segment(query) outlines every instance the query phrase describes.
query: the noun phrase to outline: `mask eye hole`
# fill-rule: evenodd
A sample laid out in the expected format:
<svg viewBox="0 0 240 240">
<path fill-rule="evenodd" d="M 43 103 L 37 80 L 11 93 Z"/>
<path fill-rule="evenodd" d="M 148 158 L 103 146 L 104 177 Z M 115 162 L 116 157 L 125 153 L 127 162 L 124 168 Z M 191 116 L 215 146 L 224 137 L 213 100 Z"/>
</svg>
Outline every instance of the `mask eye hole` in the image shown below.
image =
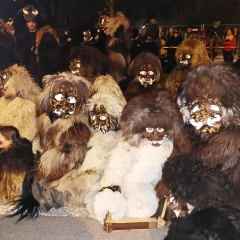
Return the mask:
<svg viewBox="0 0 240 240">
<path fill-rule="evenodd" d="M 96 116 L 94 115 L 90 117 L 92 118 L 90 119 L 95 120 L 96 118 Z"/>
<path fill-rule="evenodd" d="M 190 54 L 186 54 L 186 58 L 189 59 L 191 58 Z"/>
<path fill-rule="evenodd" d="M 157 128 L 157 132 L 163 132 L 165 130 L 162 128 Z"/>
<path fill-rule="evenodd" d="M 4 81 L 5 80 L 7 79 L 7 75 L 5 73 L 3 76 Z"/>
<path fill-rule="evenodd" d="M 209 109 L 217 112 L 221 110 L 220 109 L 217 105 L 210 104 L 209 107 Z"/>
<path fill-rule="evenodd" d="M 200 110 L 199 106 L 197 105 L 193 108 L 192 112 L 194 113 Z"/>
<path fill-rule="evenodd" d="M 70 95 L 67 99 L 68 102 L 72 104 L 76 103 L 76 101 L 77 101 L 75 97 L 71 96 Z"/>
<path fill-rule="evenodd" d="M 145 71 L 140 71 L 140 74 L 143 75 L 147 75 L 147 72 Z"/>
<path fill-rule="evenodd" d="M 81 64 L 80 66 L 80 63 L 78 63 L 76 64 L 77 68 L 80 68 Z"/>
<path fill-rule="evenodd" d="M 54 99 L 55 97 L 55 100 L 59 101 L 63 101 L 64 99 L 64 97 L 62 93 L 58 93 L 60 94 L 55 95 Z"/>
<path fill-rule="evenodd" d="M 100 118 L 99 116 L 100 120 L 106 120 L 108 118 L 104 116 L 100 116 Z"/>
<path fill-rule="evenodd" d="M 145 129 L 147 130 L 146 131 L 149 133 L 150 133 L 154 131 L 154 129 L 149 127 Z"/>
<path fill-rule="evenodd" d="M 150 75 L 154 75 L 154 72 L 152 71 L 148 71 L 149 76 Z"/>
</svg>

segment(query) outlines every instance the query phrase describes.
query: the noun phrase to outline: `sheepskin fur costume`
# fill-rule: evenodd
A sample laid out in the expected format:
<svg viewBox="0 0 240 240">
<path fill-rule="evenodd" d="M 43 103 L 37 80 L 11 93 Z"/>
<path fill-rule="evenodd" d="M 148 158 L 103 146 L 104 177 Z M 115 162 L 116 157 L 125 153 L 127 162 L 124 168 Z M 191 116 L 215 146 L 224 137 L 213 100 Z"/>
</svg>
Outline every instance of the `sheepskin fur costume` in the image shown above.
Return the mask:
<svg viewBox="0 0 240 240">
<path fill-rule="evenodd" d="M 40 143 L 42 154 L 39 165 L 39 170 L 37 174 L 37 179 L 46 178 L 50 181 L 53 181 L 58 179 L 74 168 L 78 167 L 83 162 L 86 151 L 86 146 L 91 134 L 90 132 L 85 105 L 91 93 L 91 84 L 83 77 L 74 75 L 68 72 L 64 72 L 57 75 L 47 76 L 44 79 L 45 88 L 39 97 L 37 110 L 38 116 L 38 128 Z M 77 100 L 75 104 L 74 113 L 67 118 L 59 118 L 55 119 L 51 117 L 51 105 L 54 100 L 54 96 L 58 93 L 59 89 L 65 89 L 73 89 L 76 93 L 76 98 Z M 60 161 L 56 161 L 57 158 Z"/>
<path fill-rule="evenodd" d="M 98 49 L 81 43 L 81 44 L 72 48 L 70 56 L 70 69 L 73 74 L 80 75 L 87 79 L 88 80 L 92 83 L 94 82 L 96 78 L 100 75 L 105 75 L 106 71 L 106 58 Z"/>
<path fill-rule="evenodd" d="M 20 215 L 20 220 L 24 218 L 28 219 L 38 216 L 39 210 L 39 206 L 42 211 L 46 211 L 50 209 L 53 203 L 49 203 L 44 197 L 44 193 L 51 182 L 59 179 L 72 170 L 79 167 L 82 163 L 85 157 L 87 150 L 87 144 L 91 136 L 87 113 L 86 103 L 92 92 L 92 84 L 83 77 L 74 75 L 69 72 L 63 72 L 56 75 L 48 75 L 43 78 L 44 88 L 38 98 L 37 112 L 38 120 L 38 136 L 34 139 L 35 151 L 40 151 L 41 155 L 38 162 L 25 178 L 22 194 L 16 202 L 15 210 L 17 210 L 15 215 Z M 74 107 L 67 109 L 65 104 L 74 103 Z M 60 95 L 62 98 L 58 101 Z M 57 99 L 57 106 L 55 104 Z M 64 113 L 69 112 L 67 115 Z M 61 99 L 65 97 L 66 99 Z"/>
<path fill-rule="evenodd" d="M 98 91 L 89 100 L 88 109 L 89 107 L 89 112 L 95 121 L 98 116 L 94 113 L 95 107 L 99 108 L 103 105 L 109 117 L 110 125 L 108 131 L 104 133 L 98 130 L 93 131 L 93 134 L 88 143 L 88 150 L 82 165 L 78 169 L 74 169 L 60 179 L 51 183 L 49 192 L 59 206 L 67 206 L 72 208 L 81 207 L 85 204 L 86 205 L 90 216 L 94 217 L 93 208 L 94 196 L 100 191 L 100 181 L 107 163 L 108 157 L 111 151 L 117 143 L 117 132 L 119 129 L 119 121 L 124 105 L 125 107 L 126 102 L 123 96 L 113 94 L 109 94 L 109 92 L 102 92 Z M 90 120 L 91 125 L 94 129 L 94 123 Z M 114 83 L 118 86 L 116 82 Z"/>
<path fill-rule="evenodd" d="M 160 62 L 158 57 L 151 53 L 147 52 L 140 52 L 134 59 L 131 63 L 128 70 L 129 80 L 130 84 L 126 90 L 124 91 L 124 95 L 127 101 L 129 101 L 131 97 L 136 96 L 150 92 L 155 90 L 158 91 L 161 84 L 161 77 L 162 71 L 161 62 Z M 152 76 L 154 80 L 152 83 L 144 85 L 140 82 L 140 72 L 144 70 L 142 69 L 148 68 L 146 67 L 150 65 L 152 65 L 150 67 L 154 73 L 154 76 Z"/>
<path fill-rule="evenodd" d="M 171 139 L 178 131 L 182 124 L 181 115 L 175 103 L 167 92 L 161 92 L 154 96 L 149 94 L 148 98 L 140 96 L 131 99 L 124 108 L 122 114 L 120 123 L 121 129 L 116 145 L 112 150 L 109 156 L 108 162 L 102 178 L 100 182 L 100 192 L 96 194 L 94 201 L 94 217 L 102 223 L 107 213 L 111 214 L 111 217 L 116 220 L 125 217 L 149 217 L 154 214 L 158 206 L 158 202 L 154 188 L 156 183 L 161 179 L 162 171 L 162 165 L 172 152 L 173 146 Z M 144 133 L 148 130 L 151 132 L 155 132 L 156 128 L 162 134 L 161 141 L 150 140 Z M 155 138 L 158 134 L 154 133 Z"/>
<path fill-rule="evenodd" d="M 185 39 L 178 47 L 175 54 L 177 65 L 177 67 L 171 72 L 166 81 L 166 89 L 172 93 L 173 94 L 175 94 L 181 82 L 190 69 L 201 64 L 206 64 L 210 62 L 211 62 L 211 60 L 208 55 L 207 50 L 203 42 L 200 41 L 196 39 Z M 183 63 L 189 59 L 187 59 L 190 55 L 190 60 L 189 65 L 184 66 L 180 63 L 183 61 Z M 183 58 L 179 56 L 184 56 Z M 186 54 L 188 56 L 186 57 L 185 56 Z"/>
<path fill-rule="evenodd" d="M 211 236 L 217 235 L 219 237 L 214 239 L 227 239 L 227 237 L 231 228 L 233 234 L 240 233 L 239 228 L 235 226 L 234 221 L 240 221 L 239 209 L 240 207 L 240 198 L 239 191 L 231 184 L 223 173 L 217 169 L 211 169 L 204 165 L 202 161 L 197 160 L 193 157 L 188 155 L 179 155 L 179 156 L 171 158 L 164 164 L 162 178 L 165 182 L 175 200 L 184 208 L 191 212 L 189 216 L 181 220 L 174 220 L 169 230 L 167 239 L 203 239 L 201 237 L 205 236 L 205 239 L 211 239 Z M 163 194 L 157 191 L 158 196 Z M 220 232 L 220 228 L 225 229 Z M 207 220 L 209 224 L 205 224 Z"/>
<path fill-rule="evenodd" d="M 5 78 L 2 84 L 3 94 L 4 96 L 0 98 L 0 106 L 1 110 L 0 119 L 0 124 L 5 125 L 11 125 L 15 127 L 19 130 L 21 136 L 31 141 L 33 140 L 37 132 L 36 121 L 36 113 L 35 106 L 37 99 L 37 97 L 40 93 L 41 89 L 33 80 L 26 69 L 25 67 L 19 66 L 15 64 L 4 71 Z"/>
</svg>

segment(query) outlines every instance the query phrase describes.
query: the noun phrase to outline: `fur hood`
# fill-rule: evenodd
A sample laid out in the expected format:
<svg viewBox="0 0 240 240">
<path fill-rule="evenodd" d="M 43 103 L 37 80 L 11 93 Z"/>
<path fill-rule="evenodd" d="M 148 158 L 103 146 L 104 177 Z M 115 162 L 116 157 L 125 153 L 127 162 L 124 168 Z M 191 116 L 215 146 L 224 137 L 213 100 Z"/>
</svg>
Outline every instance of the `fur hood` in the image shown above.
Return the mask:
<svg viewBox="0 0 240 240">
<path fill-rule="evenodd" d="M 120 124 L 122 130 L 122 134 L 126 141 L 129 141 L 130 144 L 137 146 L 141 140 L 143 131 L 145 131 L 146 127 L 160 127 L 164 128 L 167 132 L 169 138 L 173 138 L 180 130 L 183 124 L 182 120 L 182 116 L 176 104 L 169 93 L 165 91 L 163 91 L 153 94 L 147 94 L 143 96 L 132 97 L 124 108 L 122 114 Z"/>
<path fill-rule="evenodd" d="M 232 67 L 224 63 L 219 64 L 213 63 L 199 65 L 192 69 L 186 76 L 183 80 L 179 88 L 176 96 L 178 104 L 183 114 L 184 120 L 186 123 L 189 119 L 189 114 L 188 105 L 198 98 L 199 100 L 203 100 L 204 96 L 208 96 L 214 99 L 217 98 L 222 102 L 223 108 L 222 120 L 225 127 L 234 122 L 239 124 L 240 108 L 240 78 Z"/>
</svg>

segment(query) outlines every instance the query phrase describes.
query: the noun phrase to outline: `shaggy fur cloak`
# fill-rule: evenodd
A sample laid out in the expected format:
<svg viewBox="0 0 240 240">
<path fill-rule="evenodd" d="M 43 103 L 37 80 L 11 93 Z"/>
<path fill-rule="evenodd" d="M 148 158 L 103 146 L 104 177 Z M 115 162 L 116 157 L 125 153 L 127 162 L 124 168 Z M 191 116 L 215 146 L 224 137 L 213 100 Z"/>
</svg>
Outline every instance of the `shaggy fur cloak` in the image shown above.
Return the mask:
<svg viewBox="0 0 240 240">
<path fill-rule="evenodd" d="M 85 78 L 71 74 L 72 73 L 64 72 L 57 75 L 50 75 L 45 77 L 44 80 L 45 87 L 38 99 L 38 105 L 37 109 L 38 119 L 38 130 L 42 154 L 39 165 L 39 169 L 37 175 L 37 179 L 46 178 L 50 181 L 53 181 L 58 179 L 74 168 L 78 167 L 83 162 L 86 151 L 87 150 L 86 145 L 91 134 L 89 128 L 85 105 L 86 104 L 92 90 L 91 85 Z M 66 119 L 59 118 L 52 122 L 50 115 L 50 105 L 54 96 L 60 87 L 68 83 L 77 89 L 77 100 L 74 113 L 73 115 Z"/>
<path fill-rule="evenodd" d="M 155 97 L 149 95 L 147 99 L 141 96 L 139 96 L 131 99 L 125 107 L 122 114 L 120 123 L 121 131 L 117 140 L 118 142 L 114 149 L 110 153 L 107 165 L 100 183 L 100 187 L 101 191 L 95 196 L 94 205 L 94 217 L 102 223 L 107 213 L 109 213 L 113 219 L 119 219 L 123 217 L 150 217 L 155 213 L 158 203 L 154 187 L 158 180 L 161 179 L 162 165 L 171 153 L 172 149 L 172 141 L 168 139 L 177 133 L 182 123 L 181 115 L 178 111 L 177 107 L 167 92 L 161 92 Z M 165 138 L 160 146 L 156 147 L 143 138 L 143 132 L 148 126 L 155 127 L 163 127 L 167 132 L 168 137 Z"/>
<path fill-rule="evenodd" d="M 15 127 L 19 130 L 21 136 L 28 139 L 28 140 L 32 141 L 37 133 L 36 118 L 36 111 L 35 109 L 36 99 L 41 90 L 38 86 L 33 80 L 25 68 L 16 64 L 5 70 L 8 77 L 7 81 L 3 86 L 4 91 L 12 97 L 5 99 L 7 98 L 2 97 L 0 99 L 0 107 L 1 111 L 0 118 L 0 124 L 5 125 L 11 125 Z"/>
<path fill-rule="evenodd" d="M 172 93 L 173 94 L 175 94 L 181 82 L 190 69 L 201 64 L 206 64 L 210 62 L 211 62 L 211 60 L 208 55 L 207 50 L 203 42 L 200 41 L 196 39 L 185 39 L 178 47 L 175 54 L 177 65 L 178 66 L 174 69 L 172 71 L 168 77 L 165 84 L 166 89 Z M 186 68 L 180 65 L 180 53 L 185 53 L 187 52 L 191 54 L 191 63 L 190 67 Z"/>
<path fill-rule="evenodd" d="M 239 89 L 240 91 L 240 79 L 236 72 L 231 67 L 224 64 L 217 64 L 219 65 L 213 63 L 205 65 L 201 65 L 191 70 L 186 76 L 179 89 L 177 96 L 177 101 L 183 116 L 185 126 L 182 130 L 180 135 L 175 140 L 175 154 L 182 153 L 186 154 L 190 152 L 199 159 L 203 161 L 206 165 L 212 168 L 219 167 L 229 178 L 232 182 L 240 186 L 240 176 L 239 151 L 240 143 L 239 138 L 240 128 L 239 124 L 240 108 Z M 189 104 L 193 102 L 197 98 L 201 101 L 206 95 L 213 98 L 218 98 L 222 103 L 222 110 L 221 119 L 222 125 L 218 132 L 204 135 L 196 131 L 194 127 L 189 123 L 190 115 Z"/>
</svg>

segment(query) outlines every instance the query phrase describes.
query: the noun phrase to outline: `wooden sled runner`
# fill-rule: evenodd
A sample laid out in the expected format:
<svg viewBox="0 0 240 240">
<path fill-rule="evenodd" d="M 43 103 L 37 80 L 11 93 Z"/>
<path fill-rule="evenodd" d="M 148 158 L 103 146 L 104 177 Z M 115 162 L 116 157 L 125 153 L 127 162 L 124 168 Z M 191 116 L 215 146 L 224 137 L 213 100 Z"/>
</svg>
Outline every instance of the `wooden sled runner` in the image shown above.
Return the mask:
<svg viewBox="0 0 240 240">
<path fill-rule="evenodd" d="M 165 223 L 164 218 L 166 211 L 168 203 L 167 199 L 166 197 L 164 204 L 164 205 L 161 216 L 158 217 L 158 219 L 154 217 L 146 218 L 133 218 L 135 217 L 129 218 L 123 218 L 117 221 L 112 220 L 110 214 L 108 214 L 105 220 L 104 225 L 104 231 L 109 233 L 113 231 L 126 230 L 137 230 L 150 229 L 163 228 L 165 227 Z"/>
<path fill-rule="evenodd" d="M 131 230 L 156 229 L 157 227 L 157 218 L 123 218 L 117 221 L 112 220 L 110 215 L 107 215 L 104 225 L 104 231 L 109 233 L 113 231 L 127 230 Z"/>
</svg>

